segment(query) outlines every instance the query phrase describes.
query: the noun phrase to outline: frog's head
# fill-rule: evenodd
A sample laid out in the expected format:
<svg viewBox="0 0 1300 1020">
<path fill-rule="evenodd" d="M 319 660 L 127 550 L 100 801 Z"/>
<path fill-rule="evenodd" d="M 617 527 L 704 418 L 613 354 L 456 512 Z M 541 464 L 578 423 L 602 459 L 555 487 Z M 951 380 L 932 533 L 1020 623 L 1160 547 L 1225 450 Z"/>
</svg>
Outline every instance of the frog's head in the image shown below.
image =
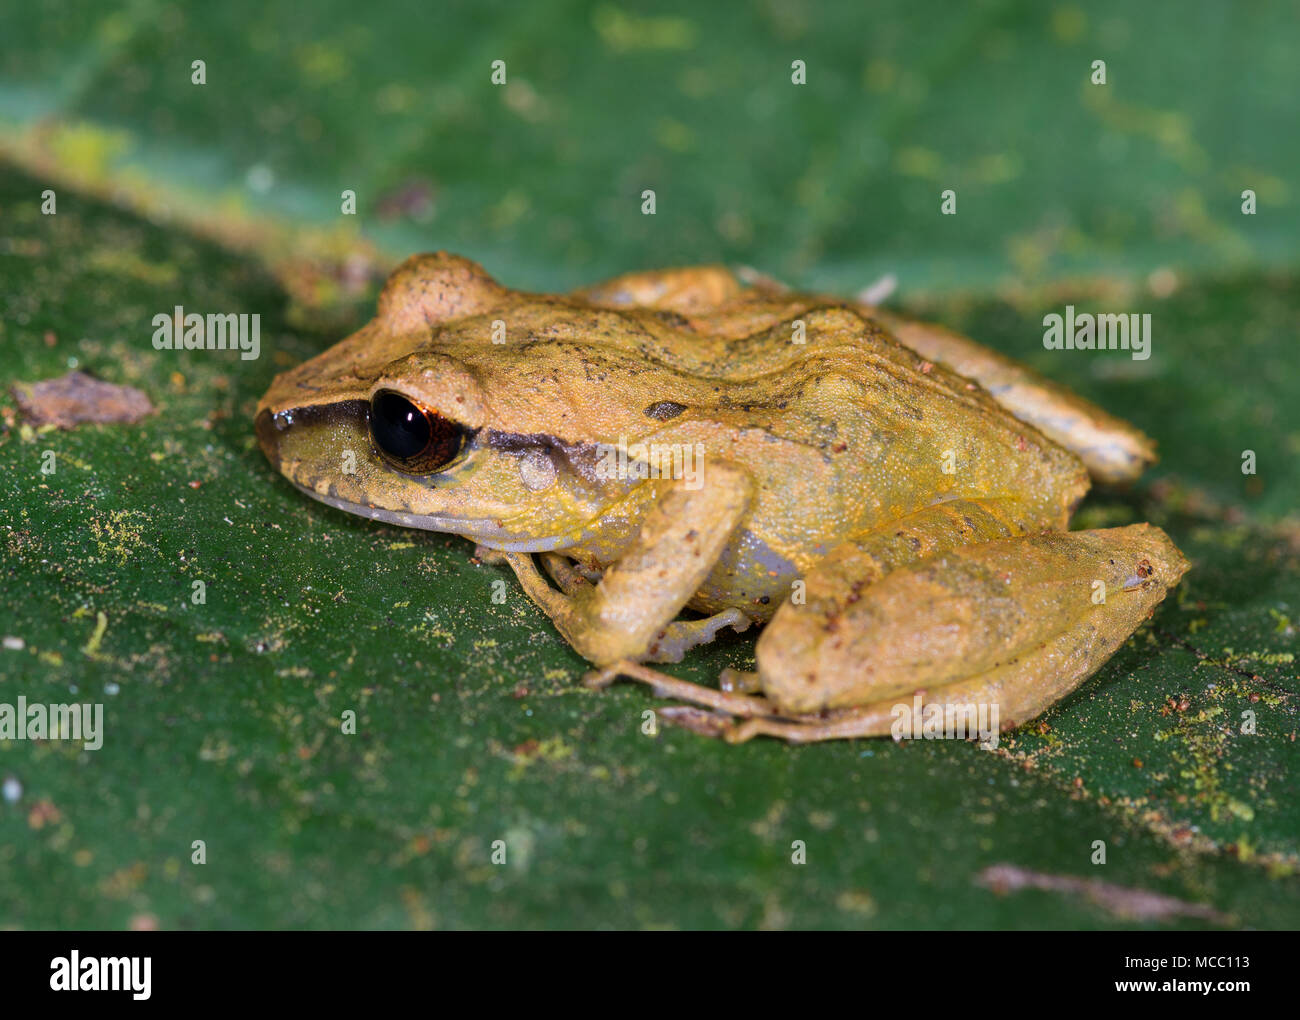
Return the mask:
<svg viewBox="0 0 1300 1020">
<path fill-rule="evenodd" d="M 259 405 L 255 431 L 271 464 L 305 493 L 336 508 L 381 521 L 462 535 L 494 549 L 540 551 L 577 545 L 627 484 L 598 476 L 596 443 L 574 438 L 566 426 L 582 419 L 555 371 L 518 344 L 493 344 L 491 332 L 498 318 L 518 324 L 553 304 L 501 288 L 473 262 L 442 254 L 411 259 L 395 272 L 381 295 L 377 317 L 357 333 L 300 366 L 277 377 Z"/>
</svg>

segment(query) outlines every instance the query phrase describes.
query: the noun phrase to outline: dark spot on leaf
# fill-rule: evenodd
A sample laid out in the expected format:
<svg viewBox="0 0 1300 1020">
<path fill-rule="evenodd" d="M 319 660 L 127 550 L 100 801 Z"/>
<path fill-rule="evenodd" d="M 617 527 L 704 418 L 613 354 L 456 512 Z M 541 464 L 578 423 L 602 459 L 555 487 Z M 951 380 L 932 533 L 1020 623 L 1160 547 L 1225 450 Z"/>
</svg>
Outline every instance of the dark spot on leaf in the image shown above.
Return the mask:
<svg viewBox="0 0 1300 1020">
<path fill-rule="evenodd" d="M 117 385 L 99 380 L 79 371 L 72 371 L 61 377 L 29 384 L 15 384 L 11 390 L 24 416 L 37 425 L 53 424 L 65 430 L 81 424 L 135 423 L 154 412 L 154 408 L 146 395 L 135 387 Z"/>
</svg>

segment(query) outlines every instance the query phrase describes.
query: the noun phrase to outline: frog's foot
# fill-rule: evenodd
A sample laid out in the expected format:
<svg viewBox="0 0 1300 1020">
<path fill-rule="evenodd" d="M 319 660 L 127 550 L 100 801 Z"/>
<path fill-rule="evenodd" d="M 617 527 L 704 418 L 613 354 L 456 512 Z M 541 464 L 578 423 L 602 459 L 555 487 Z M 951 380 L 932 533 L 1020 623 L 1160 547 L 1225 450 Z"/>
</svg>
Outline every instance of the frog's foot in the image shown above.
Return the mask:
<svg viewBox="0 0 1300 1020">
<path fill-rule="evenodd" d="M 731 608 L 701 620 L 672 622 L 653 639 L 644 657 L 644 661 L 680 663 L 686 651 L 699 645 L 713 641 L 718 631 L 730 625 L 736 632 L 744 632 L 752 622 L 739 609 Z"/>
<path fill-rule="evenodd" d="M 729 743 L 743 743 L 757 736 L 770 736 L 783 739 L 790 743 L 806 743 L 828 740 L 885 736 L 891 734 L 897 717 L 892 699 L 890 702 L 831 712 L 822 717 L 772 718 L 756 717 L 734 724 L 722 732 L 722 737 Z"/>
<path fill-rule="evenodd" d="M 566 596 L 574 597 L 583 589 L 589 587 L 592 582 L 585 574 L 579 571 L 568 557 L 556 552 L 542 553 L 543 564 L 551 578 L 560 588 Z"/>
<path fill-rule="evenodd" d="M 735 717 L 749 718 L 775 716 L 777 712 L 776 707 L 760 695 L 751 695 L 721 691 L 674 677 L 630 660 L 625 659 L 589 673 L 583 679 L 584 685 L 590 689 L 605 689 L 621 676 L 630 678 L 650 686 L 657 696 L 677 699 L 721 711 Z"/>
<path fill-rule="evenodd" d="M 544 559 L 545 565 L 561 587 L 569 586 L 568 592 L 558 591 L 549 584 L 546 577 L 538 569 L 532 554 L 516 552 L 494 552 L 480 549 L 475 553 L 487 562 L 505 563 L 511 567 L 529 598 L 549 616 L 561 632 L 576 646 L 573 635 L 582 633 L 584 625 L 583 605 L 589 602 L 594 589 L 590 584 L 579 584 L 576 577 L 559 564 L 559 559 Z"/>
<path fill-rule="evenodd" d="M 744 694 L 739 690 L 757 690 L 757 674 L 726 670 L 723 675 L 723 686 L 730 684 L 731 690 L 718 690 L 673 677 L 630 660 L 625 660 L 588 674 L 583 682 L 589 689 L 605 689 L 621 676 L 647 684 L 656 696 L 676 699 L 712 709 L 722 717 L 703 720 L 675 716 L 682 706 L 673 706 L 664 716 L 702 735 L 721 737 L 730 743 L 741 743 L 760 735 L 775 736 L 793 743 L 889 734 L 894 718 L 892 702 L 850 709 L 830 710 L 818 714 L 800 715 L 785 712 L 761 694 Z"/>
<path fill-rule="evenodd" d="M 493 567 L 499 563 L 510 563 L 510 554 L 497 549 L 492 549 L 485 545 L 476 545 L 474 548 L 474 558 L 481 563 L 486 563 Z"/>
<path fill-rule="evenodd" d="M 733 692 L 745 694 L 759 694 L 762 690 L 760 674 L 752 671 L 742 671 L 731 668 L 725 668 L 719 676 L 719 688 L 726 692 Z"/>
</svg>

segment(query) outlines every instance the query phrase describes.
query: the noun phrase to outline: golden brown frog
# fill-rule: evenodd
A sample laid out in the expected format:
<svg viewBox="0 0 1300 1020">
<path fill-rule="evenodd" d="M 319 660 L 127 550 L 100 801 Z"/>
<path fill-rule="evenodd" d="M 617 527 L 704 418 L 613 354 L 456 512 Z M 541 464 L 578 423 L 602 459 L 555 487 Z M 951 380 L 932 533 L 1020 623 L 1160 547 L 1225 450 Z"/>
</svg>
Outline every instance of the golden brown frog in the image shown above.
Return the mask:
<svg viewBox="0 0 1300 1020">
<path fill-rule="evenodd" d="M 570 295 L 536 295 L 504 289 L 472 261 L 441 253 L 410 258 L 387 281 L 373 322 L 342 342 L 276 379 L 258 407 L 257 434 L 270 461 L 302 491 L 339 509 L 387 522 L 463 535 L 512 567 L 524 589 L 577 651 L 599 667 L 593 686 L 627 675 L 728 714 L 730 740 L 765 733 L 799 741 L 889 733 L 900 700 L 939 705 L 996 704 L 1003 730 L 1032 718 L 1091 676 L 1176 584 L 1188 564 L 1163 532 L 1149 525 L 1071 533 L 1067 521 L 1093 478 L 1131 480 L 1155 455 L 1144 435 L 1014 363 L 956 334 L 854 302 L 790 292 L 761 277 L 746 284 L 724 268 L 706 267 L 630 274 Z M 646 668 L 645 661 L 674 661 L 727 626 L 740 630 L 762 622 L 754 674 L 726 673 L 723 691 L 693 685 Z M 683 608 L 705 616 L 678 620 Z"/>
</svg>

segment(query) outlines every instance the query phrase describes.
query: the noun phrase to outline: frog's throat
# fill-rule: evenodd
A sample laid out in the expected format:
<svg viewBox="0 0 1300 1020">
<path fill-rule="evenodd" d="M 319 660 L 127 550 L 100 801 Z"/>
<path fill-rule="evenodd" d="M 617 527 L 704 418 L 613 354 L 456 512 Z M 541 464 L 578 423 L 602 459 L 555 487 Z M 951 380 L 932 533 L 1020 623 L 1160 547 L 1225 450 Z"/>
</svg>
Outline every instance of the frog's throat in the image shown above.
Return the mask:
<svg viewBox="0 0 1300 1020">
<path fill-rule="evenodd" d="M 566 548 L 575 544 L 572 535 L 520 539 L 491 520 L 405 513 L 356 503 L 332 496 L 319 493 L 294 481 L 295 486 L 314 499 L 348 513 L 391 524 L 458 535 L 471 539 L 488 548 L 507 552 L 540 553 Z"/>
</svg>

